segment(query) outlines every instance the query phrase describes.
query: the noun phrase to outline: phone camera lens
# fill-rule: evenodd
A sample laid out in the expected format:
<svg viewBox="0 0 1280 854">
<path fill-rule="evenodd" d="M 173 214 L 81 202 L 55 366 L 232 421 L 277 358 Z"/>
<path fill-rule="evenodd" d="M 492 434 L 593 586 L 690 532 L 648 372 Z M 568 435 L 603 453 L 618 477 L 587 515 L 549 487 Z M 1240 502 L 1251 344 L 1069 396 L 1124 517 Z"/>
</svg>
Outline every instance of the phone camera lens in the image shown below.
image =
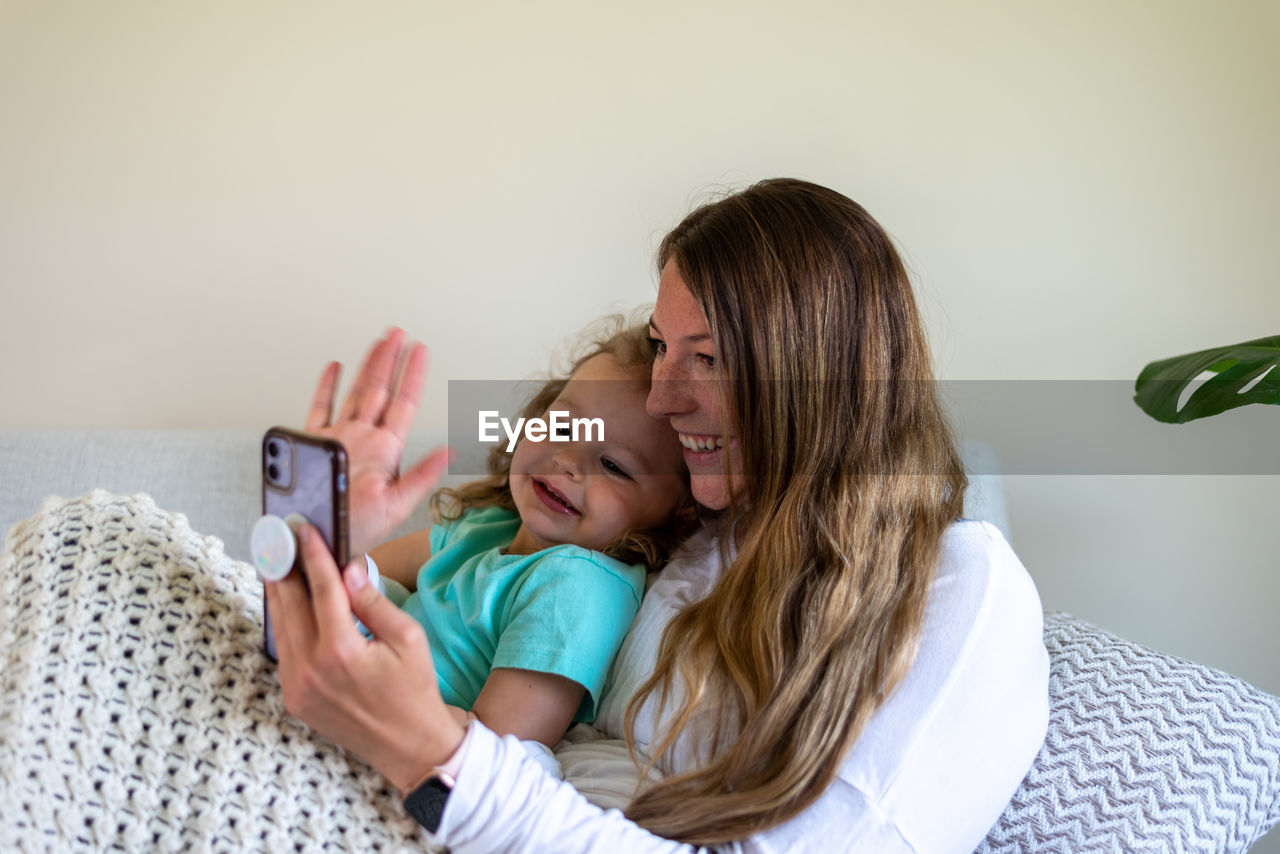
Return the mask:
<svg viewBox="0 0 1280 854">
<path fill-rule="evenodd" d="M 268 464 L 267 470 L 268 476 L 274 481 L 279 480 L 280 474 L 280 467 L 274 463 Z"/>
<path fill-rule="evenodd" d="M 279 455 L 280 451 L 278 442 L 274 441 L 270 441 L 267 445 L 267 452 L 269 457 L 275 458 Z"/>
</svg>

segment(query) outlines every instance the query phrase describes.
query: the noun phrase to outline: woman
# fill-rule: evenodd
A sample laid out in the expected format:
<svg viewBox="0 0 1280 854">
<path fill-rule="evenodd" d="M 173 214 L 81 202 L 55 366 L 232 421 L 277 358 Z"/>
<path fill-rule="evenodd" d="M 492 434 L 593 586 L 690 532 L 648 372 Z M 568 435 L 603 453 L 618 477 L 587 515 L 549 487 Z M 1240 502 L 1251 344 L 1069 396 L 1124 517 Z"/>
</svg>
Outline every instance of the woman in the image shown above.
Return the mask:
<svg viewBox="0 0 1280 854">
<path fill-rule="evenodd" d="M 281 647 L 280 674 L 289 711 L 369 761 L 407 795 L 410 811 L 453 850 L 682 850 L 679 843 L 757 851 L 970 851 L 981 840 L 1016 788 L 1042 742 L 1047 723 L 1047 668 L 1038 598 L 1024 569 L 993 527 L 959 520 L 965 479 L 932 385 L 928 353 L 904 268 L 884 231 L 856 203 L 833 191 L 800 181 L 775 179 L 695 210 L 665 238 L 657 255 L 661 277 L 651 328 L 656 347 L 649 414 L 669 421 L 684 446 L 695 499 L 714 517 L 669 565 L 646 598 L 617 662 L 596 726 L 654 758 L 666 777 L 637 796 L 624 816 L 598 810 L 521 759 L 517 748 L 474 724 L 464 731 L 445 710 L 431 676 L 429 653 L 418 627 L 370 590 L 356 564 L 340 573 L 311 533 L 302 542 L 312 596 L 296 578 L 268 587 Z M 394 474 L 422 363 L 415 348 L 403 381 L 391 379 L 401 339 L 393 334 L 368 359 L 342 417 L 329 423 L 335 374 L 322 379 L 307 427 L 339 436 L 364 464 L 352 501 L 370 539 L 384 533 L 425 490 L 437 460 L 427 460 L 399 482 Z M 380 638 L 367 645 L 351 626 L 352 611 Z"/>
</svg>

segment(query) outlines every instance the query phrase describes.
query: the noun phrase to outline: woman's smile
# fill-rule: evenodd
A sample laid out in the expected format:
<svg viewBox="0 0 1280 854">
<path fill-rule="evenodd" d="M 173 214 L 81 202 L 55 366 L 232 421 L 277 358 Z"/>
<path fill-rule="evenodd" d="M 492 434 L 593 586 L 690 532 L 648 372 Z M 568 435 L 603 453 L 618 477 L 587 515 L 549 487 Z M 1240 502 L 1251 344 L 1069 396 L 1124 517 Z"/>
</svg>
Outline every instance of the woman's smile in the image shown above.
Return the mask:
<svg viewBox="0 0 1280 854">
<path fill-rule="evenodd" d="M 681 444 L 688 451 L 707 453 L 717 451 L 723 447 L 723 437 L 715 435 L 702 435 L 679 432 L 678 437 Z"/>
<path fill-rule="evenodd" d="M 683 458 L 692 475 L 724 475 L 724 451 L 727 443 L 731 453 L 736 449 L 732 436 L 676 431 L 682 450 Z"/>
</svg>

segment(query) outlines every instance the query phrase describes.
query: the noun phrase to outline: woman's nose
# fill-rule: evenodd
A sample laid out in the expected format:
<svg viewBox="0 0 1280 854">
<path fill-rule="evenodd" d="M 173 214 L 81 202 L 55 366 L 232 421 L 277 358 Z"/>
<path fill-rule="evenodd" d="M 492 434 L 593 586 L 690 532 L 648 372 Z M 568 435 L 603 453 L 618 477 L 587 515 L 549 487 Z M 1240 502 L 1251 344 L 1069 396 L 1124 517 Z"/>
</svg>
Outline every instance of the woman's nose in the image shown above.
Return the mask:
<svg viewBox="0 0 1280 854">
<path fill-rule="evenodd" d="M 688 379 L 664 362 L 655 362 L 653 370 L 650 390 L 646 400 L 646 410 L 651 417 L 662 418 L 689 413 L 697 409 L 696 398 L 691 393 Z"/>
</svg>

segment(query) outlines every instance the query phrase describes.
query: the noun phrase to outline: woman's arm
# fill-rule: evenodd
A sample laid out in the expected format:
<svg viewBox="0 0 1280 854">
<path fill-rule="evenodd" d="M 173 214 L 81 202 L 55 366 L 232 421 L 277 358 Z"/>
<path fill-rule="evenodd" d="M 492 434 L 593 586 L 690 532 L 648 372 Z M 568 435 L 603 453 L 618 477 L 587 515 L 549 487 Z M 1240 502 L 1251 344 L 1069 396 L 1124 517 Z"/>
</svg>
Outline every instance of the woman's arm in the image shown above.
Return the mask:
<svg viewBox="0 0 1280 854">
<path fill-rule="evenodd" d="M 499 737 L 481 724 L 472 724 L 466 735 L 463 761 L 454 787 L 447 800 L 435 840 L 457 854 L 492 854 L 496 852 L 584 852 L 610 851 L 631 854 L 690 854 L 710 851 L 654 836 L 615 810 L 604 810 L 586 800 L 570 783 L 550 777 L 512 736 Z M 732 845 L 715 850 L 741 852 L 743 848 Z"/>
<path fill-rule="evenodd" d="M 374 559 L 380 575 L 392 579 L 410 591 L 415 591 L 419 571 L 431 556 L 430 529 L 425 529 L 388 542 L 369 551 L 369 555 Z"/>
</svg>

